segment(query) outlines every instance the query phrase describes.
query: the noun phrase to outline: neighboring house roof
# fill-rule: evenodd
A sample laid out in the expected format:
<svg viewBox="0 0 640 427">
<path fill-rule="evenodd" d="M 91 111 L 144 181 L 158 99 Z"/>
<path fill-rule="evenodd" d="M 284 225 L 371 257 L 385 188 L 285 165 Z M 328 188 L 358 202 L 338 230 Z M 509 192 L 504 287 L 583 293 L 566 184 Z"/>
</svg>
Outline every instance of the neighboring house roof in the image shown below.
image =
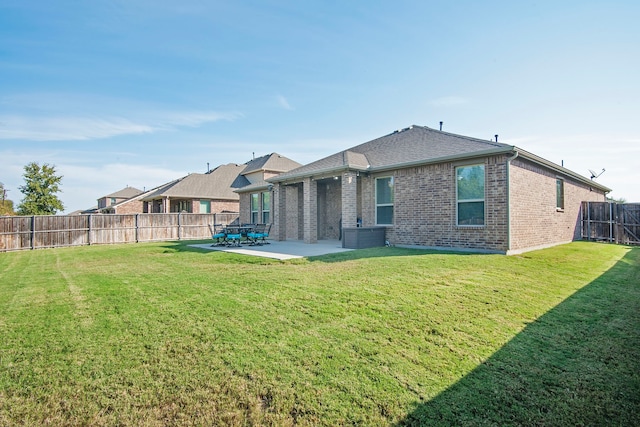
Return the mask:
<svg viewBox="0 0 640 427">
<path fill-rule="evenodd" d="M 131 198 L 143 193 L 143 191 L 136 188 L 127 186 L 127 187 L 118 191 L 102 197 L 103 198 Z"/>
<path fill-rule="evenodd" d="M 200 174 L 194 173 L 181 178 L 161 186 L 154 191 L 144 197 L 143 200 L 147 201 L 165 197 L 191 199 L 197 198 L 202 199 L 237 200 L 239 196 L 233 190 L 249 184 L 248 180 L 240 175 L 246 165 L 231 164 L 221 165 L 205 174 Z"/>
<path fill-rule="evenodd" d="M 244 176 L 258 172 L 282 173 L 302 166 L 301 164 L 277 153 L 273 153 L 254 159 L 246 163 L 246 167 L 242 172 L 242 176 Z M 264 180 L 264 173 L 261 179 L 251 182 L 247 181 L 247 184 L 234 191 L 240 193 L 255 191 L 267 190 L 271 184 Z"/>
<path fill-rule="evenodd" d="M 440 131 L 423 126 L 414 125 L 337 153 L 265 180 L 270 183 L 281 182 L 291 182 L 309 177 L 327 177 L 333 174 L 348 170 L 371 172 L 385 171 L 407 167 L 501 154 L 516 154 L 531 161 L 541 164 L 565 175 L 571 176 L 578 180 L 607 192 L 611 190 L 569 170 L 514 146 L 489 140 L 484 140 Z"/>
<path fill-rule="evenodd" d="M 272 153 L 252 160 L 246 163 L 245 169 L 242 172 L 242 176 L 253 172 L 262 171 L 281 172 L 285 172 L 301 166 L 301 164 L 277 153 Z"/>
</svg>

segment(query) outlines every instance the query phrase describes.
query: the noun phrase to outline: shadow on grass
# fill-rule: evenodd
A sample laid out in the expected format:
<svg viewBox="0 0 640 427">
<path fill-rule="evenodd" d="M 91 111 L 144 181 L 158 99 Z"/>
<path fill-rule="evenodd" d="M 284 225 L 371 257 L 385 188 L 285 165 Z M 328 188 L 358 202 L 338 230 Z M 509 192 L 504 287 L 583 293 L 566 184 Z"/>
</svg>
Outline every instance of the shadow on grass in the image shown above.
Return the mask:
<svg viewBox="0 0 640 427">
<path fill-rule="evenodd" d="M 213 244 L 212 240 L 181 240 L 179 241 L 166 241 L 163 246 L 168 251 L 180 252 L 205 253 L 210 253 L 211 251 L 204 249 L 192 246 L 198 244 L 206 244 L 208 243 Z"/>
<path fill-rule="evenodd" d="M 621 426 L 640 425 L 640 248 L 634 248 L 610 270 L 531 324 L 472 372 L 430 401 L 420 403 L 399 425 L 451 426 L 456 425 L 529 425 L 559 426 L 574 425 L 612 425 Z"/>
</svg>

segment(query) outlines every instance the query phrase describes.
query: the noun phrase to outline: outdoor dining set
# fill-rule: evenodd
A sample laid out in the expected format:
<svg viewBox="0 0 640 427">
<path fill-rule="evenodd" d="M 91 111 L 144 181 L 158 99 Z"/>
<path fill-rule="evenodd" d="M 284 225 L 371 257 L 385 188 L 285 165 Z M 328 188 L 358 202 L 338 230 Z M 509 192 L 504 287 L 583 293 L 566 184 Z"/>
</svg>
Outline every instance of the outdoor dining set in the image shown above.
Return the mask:
<svg viewBox="0 0 640 427">
<path fill-rule="evenodd" d="M 210 228 L 214 242 L 212 246 L 239 246 L 242 244 L 257 245 L 270 244 L 266 239 L 269 235 L 271 224 L 255 224 L 233 225 L 213 224 Z"/>
</svg>

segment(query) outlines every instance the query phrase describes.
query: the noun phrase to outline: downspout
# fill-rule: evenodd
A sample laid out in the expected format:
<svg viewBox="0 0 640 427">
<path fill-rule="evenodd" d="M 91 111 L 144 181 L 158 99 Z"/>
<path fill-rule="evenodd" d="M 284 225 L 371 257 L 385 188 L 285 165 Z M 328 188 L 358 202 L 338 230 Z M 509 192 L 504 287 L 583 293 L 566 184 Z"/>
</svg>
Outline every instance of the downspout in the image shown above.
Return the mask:
<svg viewBox="0 0 640 427">
<path fill-rule="evenodd" d="M 511 249 L 511 228 L 510 205 L 510 163 L 518 157 L 519 153 L 514 146 L 514 153 L 512 157 L 508 157 L 506 161 L 506 196 L 507 230 L 507 249 L 506 253 L 508 254 Z"/>
</svg>

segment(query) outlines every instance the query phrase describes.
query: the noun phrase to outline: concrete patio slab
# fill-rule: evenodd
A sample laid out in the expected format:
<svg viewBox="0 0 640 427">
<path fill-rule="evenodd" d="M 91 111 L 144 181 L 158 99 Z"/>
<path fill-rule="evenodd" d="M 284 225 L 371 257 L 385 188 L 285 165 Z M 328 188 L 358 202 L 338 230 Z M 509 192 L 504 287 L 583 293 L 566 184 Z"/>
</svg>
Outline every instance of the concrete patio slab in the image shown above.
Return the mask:
<svg viewBox="0 0 640 427">
<path fill-rule="evenodd" d="M 257 246 L 241 245 L 240 247 L 232 246 L 212 246 L 211 243 L 188 245 L 202 249 L 220 251 L 283 260 L 300 258 L 323 255 L 348 251 L 353 250 L 342 248 L 342 241 L 334 240 L 322 240 L 312 244 L 307 244 L 301 241 L 271 241 L 266 245 L 255 245 Z"/>
</svg>

